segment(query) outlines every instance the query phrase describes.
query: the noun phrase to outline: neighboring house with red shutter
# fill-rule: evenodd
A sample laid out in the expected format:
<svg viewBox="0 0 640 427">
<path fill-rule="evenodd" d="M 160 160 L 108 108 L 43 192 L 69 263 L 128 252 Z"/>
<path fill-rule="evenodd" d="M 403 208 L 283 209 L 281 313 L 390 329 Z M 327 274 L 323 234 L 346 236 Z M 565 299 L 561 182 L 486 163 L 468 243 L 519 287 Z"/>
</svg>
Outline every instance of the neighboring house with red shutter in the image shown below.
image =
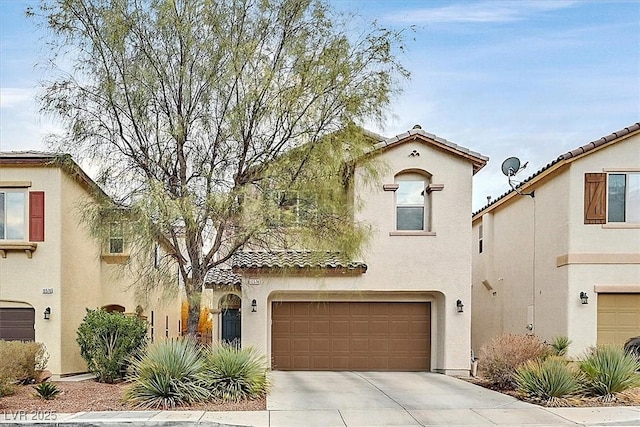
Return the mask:
<svg viewBox="0 0 640 427">
<path fill-rule="evenodd" d="M 587 347 L 599 344 L 623 344 L 628 337 L 640 336 L 640 122 L 564 154 L 525 180 L 518 190 L 525 194 L 533 192 L 534 197 L 510 191 L 473 214 L 473 274 L 472 347 L 476 352 L 491 338 L 502 333 L 533 333 L 547 340 L 563 335 L 572 339 L 571 355 L 580 355 Z"/>
<path fill-rule="evenodd" d="M 138 306 L 130 286 L 133 280 L 125 274 L 116 274 L 119 264 L 129 261 L 126 240 L 115 223 L 108 242 L 100 242 L 90 236 L 87 226 L 80 221 L 81 206 L 94 200 L 92 195 L 102 191 L 70 157 L 38 152 L 0 152 L 0 340 L 33 340 L 44 343 L 50 356 L 47 368 L 57 376 L 87 371 L 76 343 L 76 331 L 88 308 L 103 308 L 146 317 L 150 324 L 150 332 L 155 338 L 178 335 L 180 328 L 180 301 L 161 301 L 152 297 L 148 306 Z"/>
<path fill-rule="evenodd" d="M 488 162 L 486 157 L 416 127 L 389 140 L 372 134 L 372 147 L 367 157 L 356 163 L 344 190 L 357 207 L 354 220 L 371 227 L 371 240 L 359 260 L 346 259 L 338 253 L 285 250 L 239 252 L 230 261 L 229 270 L 212 270 L 208 277 L 203 303 L 209 306 L 214 316 L 214 340 L 240 340 L 243 346 L 251 345 L 267 356 L 271 368 L 279 370 L 321 370 L 430 371 L 451 374 L 468 374 L 470 369 L 471 227 L 472 177 Z M 372 184 L 361 166 L 368 158 L 380 162 L 380 181 Z M 304 204 L 298 203 L 292 213 L 303 215 Z"/>
</svg>

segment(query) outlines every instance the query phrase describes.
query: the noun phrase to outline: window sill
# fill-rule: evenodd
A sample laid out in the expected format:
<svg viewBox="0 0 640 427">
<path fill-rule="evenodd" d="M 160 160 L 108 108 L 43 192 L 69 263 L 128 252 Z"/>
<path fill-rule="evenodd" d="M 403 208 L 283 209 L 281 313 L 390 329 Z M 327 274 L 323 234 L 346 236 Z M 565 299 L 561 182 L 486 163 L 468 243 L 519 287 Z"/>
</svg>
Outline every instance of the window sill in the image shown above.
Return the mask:
<svg viewBox="0 0 640 427">
<path fill-rule="evenodd" d="M 619 222 L 621 223 L 607 223 L 602 225 L 603 230 L 604 229 L 640 229 L 640 223 L 625 223 Z"/>
<path fill-rule="evenodd" d="M 436 232 L 418 231 L 391 231 L 390 233 L 389 231 L 389 236 L 436 236 Z"/>
<path fill-rule="evenodd" d="M 24 251 L 29 259 L 33 258 L 32 257 L 32 253 L 37 249 L 37 243 L 16 241 L 11 242 L 5 241 L 7 242 L 0 242 L 0 256 L 5 259 L 8 251 Z"/>
<path fill-rule="evenodd" d="M 125 264 L 129 261 L 130 256 L 126 254 L 103 254 L 101 257 L 104 262 L 108 264 Z"/>
</svg>

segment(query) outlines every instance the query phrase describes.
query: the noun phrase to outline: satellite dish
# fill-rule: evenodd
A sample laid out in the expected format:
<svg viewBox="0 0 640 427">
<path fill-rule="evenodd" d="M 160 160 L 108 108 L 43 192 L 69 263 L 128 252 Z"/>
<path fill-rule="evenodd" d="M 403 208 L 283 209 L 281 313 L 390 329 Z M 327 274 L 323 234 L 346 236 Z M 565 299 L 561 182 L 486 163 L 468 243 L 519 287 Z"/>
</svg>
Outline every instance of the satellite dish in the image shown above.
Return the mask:
<svg viewBox="0 0 640 427">
<path fill-rule="evenodd" d="M 501 168 L 502 172 L 505 176 L 510 177 L 515 176 L 520 169 L 521 164 L 519 159 L 515 157 L 510 157 L 503 161 Z"/>
</svg>

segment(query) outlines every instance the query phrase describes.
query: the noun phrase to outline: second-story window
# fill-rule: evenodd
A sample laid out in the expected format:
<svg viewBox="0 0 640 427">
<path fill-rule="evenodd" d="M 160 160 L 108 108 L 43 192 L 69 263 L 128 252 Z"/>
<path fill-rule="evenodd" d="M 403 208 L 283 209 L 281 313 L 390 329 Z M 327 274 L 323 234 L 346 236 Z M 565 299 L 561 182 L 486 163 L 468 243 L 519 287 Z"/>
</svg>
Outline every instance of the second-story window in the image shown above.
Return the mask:
<svg viewBox="0 0 640 427">
<path fill-rule="evenodd" d="M 483 252 L 483 225 L 479 225 L 478 232 L 478 252 L 481 253 Z"/>
<path fill-rule="evenodd" d="M 315 218 L 318 210 L 316 196 L 310 193 L 295 191 L 278 191 L 268 194 L 275 207 L 275 212 L 273 212 L 271 217 L 267 219 L 269 225 L 276 227 L 288 227 L 307 224 Z"/>
<path fill-rule="evenodd" d="M 607 222 L 635 223 L 634 224 L 640 223 L 640 173 L 611 173 L 608 178 Z"/>
<path fill-rule="evenodd" d="M 123 227 L 121 223 L 110 223 L 109 244 L 109 252 L 113 254 L 120 253 L 124 253 L 124 244 Z"/>
<path fill-rule="evenodd" d="M 398 188 L 396 191 L 396 229 L 400 231 L 422 231 L 426 230 L 425 205 L 425 192 L 426 184 L 425 180 L 413 179 L 397 180 Z"/>
<path fill-rule="evenodd" d="M 13 240 L 24 240 L 25 236 L 25 193 L 18 191 L 0 191 L 0 239 Z"/>
</svg>

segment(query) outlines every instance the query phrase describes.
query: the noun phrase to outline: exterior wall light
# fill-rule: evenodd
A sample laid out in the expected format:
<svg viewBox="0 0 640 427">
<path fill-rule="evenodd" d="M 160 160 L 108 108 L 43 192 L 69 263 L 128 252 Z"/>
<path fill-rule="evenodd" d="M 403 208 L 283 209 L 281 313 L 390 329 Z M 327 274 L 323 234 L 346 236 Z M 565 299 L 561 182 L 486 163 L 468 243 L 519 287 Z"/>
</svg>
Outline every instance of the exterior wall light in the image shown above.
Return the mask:
<svg viewBox="0 0 640 427">
<path fill-rule="evenodd" d="M 462 313 L 463 312 L 463 308 L 464 306 L 461 300 L 459 298 L 456 303 L 457 311 L 458 313 Z"/>
<path fill-rule="evenodd" d="M 51 313 L 51 309 L 50 307 L 46 307 L 44 311 L 44 319 L 49 321 Z"/>
<path fill-rule="evenodd" d="M 257 312 L 257 303 L 256 299 L 253 299 L 251 303 L 251 312 Z"/>
<path fill-rule="evenodd" d="M 588 304 L 588 296 L 586 292 L 582 291 L 580 293 L 580 299 L 582 304 Z"/>
</svg>

